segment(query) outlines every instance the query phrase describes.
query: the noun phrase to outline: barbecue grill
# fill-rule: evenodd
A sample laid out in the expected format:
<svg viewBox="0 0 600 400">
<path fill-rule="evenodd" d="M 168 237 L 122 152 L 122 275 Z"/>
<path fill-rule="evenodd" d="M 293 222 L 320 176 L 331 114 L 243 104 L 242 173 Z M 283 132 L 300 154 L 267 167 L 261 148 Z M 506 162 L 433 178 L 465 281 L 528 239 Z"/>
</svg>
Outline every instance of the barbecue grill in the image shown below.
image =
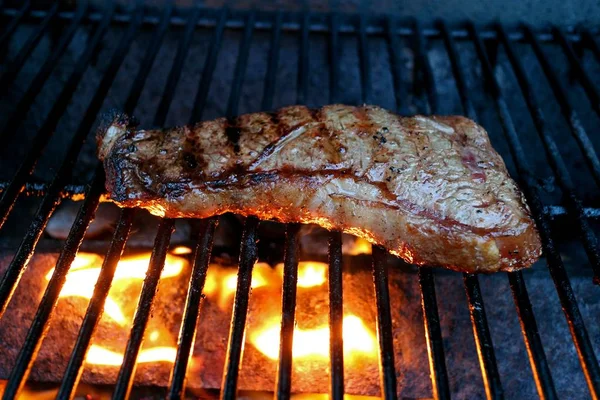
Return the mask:
<svg viewBox="0 0 600 400">
<path fill-rule="evenodd" d="M 314 90 L 310 61 L 314 54 L 314 40 L 327 44 L 327 70 L 322 82 L 328 82 L 328 94 L 320 103 L 381 103 L 374 88 L 386 73 L 393 89 L 387 88 L 392 104 L 401 114 L 460 113 L 480 122 L 487 130 L 523 190 L 543 240 L 544 257 L 536 269 L 547 268 L 556 290 L 591 398 L 600 398 L 600 370 L 594 348 L 599 342 L 587 332 L 596 320 L 584 320 L 559 247 L 566 236 L 575 235 L 586 255 L 576 258 L 586 265 L 569 273 L 589 277 L 586 291 L 598 290 L 593 283 L 600 284 L 600 254 L 597 241 L 598 193 L 600 162 L 595 149 L 600 145 L 592 130 L 600 111 L 599 72 L 600 50 L 596 32 L 558 27 L 542 31 L 525 25 L 509 30 L 499 24 L 480 29 L 471 22 L 450 27 L 444 21 L 423 29 L 418 22 L 372 16 L 310 11 L 290 12 L 193 8 L 185 11 L 169 5 L 157 10 L 139 4 L 127 10 L 108 2 L 101 10 L 82 3 L 77 9 L 62 9 L 57 2 L 48 9 L 33 9 L 30 1 L 17 8 L 2 8 L 5 25 L 0 37 L 3 68 L 0 80 L 1 95 L 17 97 L 0 133 L 3 141 L 12 140 L 25 150 L 12 177 L 0 183 L 0 228 L 13 229 L 7 222 L 14 208 L 32 197 L 42 198 L 0 283 L 0 318 L 5 312 L 19 281 L 43 236 L 46 225 L 62 198 L 83 200 L 36 313 L 5 386 L 3 398 L 15 398 L 23 390 L 48 329 L 62 286 L 104 195 L 104 171 L 99 165 L 87 184 L 76 180 L 78 157 L 106 106 L 106 99 L 137 34 L 144 32 L 149 38 L 126 97 L 117 99 L 118 107 L 134 115 L 152 70 L 166 35 L 179 35 L 173 59 L 160 60 L 171 65 L 151 123 L 156 126 L 166 126 L 186 60 L 198 32 L 210 38 L 191 107 L 189 122 L 201 121 L 212 104 L 208 93 L 219 72 L 217 65 L 228 31 L 240 35 L 232 81 L 228 83 L 225 115 L 230 119 L 239 114 L 251 48 L 257 35 L 268 39 L 262 94 L 253 92 L 252 111 L 273 109 L 279 96 L 294 103 L 315 105 L 308 91 Z M 118 263 L 127 244 L 136 210 L 123 209 L 105 254 L 104 263 L 56 396 L 72 399 Z M 199 221 L 192 260 L 192 270 L 167 397 L 183 398 L 186 387 L 186 373 L 193 347 L 218 218 Z M 258 258 L 259 219 L 245 219 L 239 253 L 239 268 L 220 398 L 236 398 L 250 295 L 253 267 Z M 159 224 L 148 269 L 112 398 L 127 398 L 131 393 L 139 354 L 170 243 L 175 221 L 164 218 Z M 522 333 L 528 358 L 531 370 L 513 371 L 533 379 L 540 399 L 558 398 L 553 377 L 562 371 L 551 370 L 536 321 L 546 316 L 535 315 L 523 272 L 506 273 Z M 276 398 L 289 398 L 292 390 L 292 352 L 298 272 L 298 224 L 286 226 L 280 348 L 275 391 Z M 422 267 L 418 274 L 433 399 L 449 399 L 452 393 L 446 361 L 435 282 L 450 274 Z M 334 400 L 344 397 L 342 238 L 339 232 L 330 232 L 328 253 L 330 352 L 330 395 Z M 372 259 L 382 397 L 398 399 L 393 341 L 387 258 L 384 249 L 374 247 Z M 49 181 L 34 180 L 34 170 L 72 101 L 90 65 L 102 62 L 98 56 L 112 51 L 77 128 L 70 132 L 70 143 Z M 464 286 L 486 398 L 503 399 L 504 391 L 495 351 L 502 343 L 493 343 L 478 275 L 463 274 Z M 17 134 L 45 85 L 58 85 L 57 95 L 31 138 L 24 142 Z M 12 88 L 44 37 L 55 35 L 52 47 L 18 97 Z M 83 28 L 90 34 L 70 73 L 60 81 L 53 72 L 69 45 Z M 293 83 L 278 81 L 283 41 L 293 42 L 298 55 L 284 62 L 296 67 L 295 98 L 288 94 Z M 389 71 L 375 70 L 373 43 L 386 44 Z M 356 51 L 357 65 L 341 64 L 347 51 Z M 120 37 L 108 51 L 105 39 L 108 32 L 118 32 Z M 346 74 L 352 68 L 359 81 L 352 84 Z M 443 62 L 448 65 L 445 81 L 439 75 Z M 544 180 L 546 171 L 551 171 L 552 180 Z M 574 160 L 584 160 L 575 171 Z"/>
</svg>

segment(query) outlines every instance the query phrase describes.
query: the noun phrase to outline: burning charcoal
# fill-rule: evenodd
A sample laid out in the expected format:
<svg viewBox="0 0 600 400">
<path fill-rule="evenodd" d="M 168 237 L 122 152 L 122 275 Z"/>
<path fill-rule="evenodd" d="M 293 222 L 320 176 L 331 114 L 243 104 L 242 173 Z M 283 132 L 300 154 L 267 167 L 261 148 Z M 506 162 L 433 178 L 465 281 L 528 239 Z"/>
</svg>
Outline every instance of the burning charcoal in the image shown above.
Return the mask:
<svg viewBox="0 0 600 400">
<path fill-rule="evenodd" d="M 64 201 L 54 213 L 50 219 L 46 227 L 46 233 L 54 239 L 65 240 L 67 237 L 79 210 L 83 202 Z M 90 239 L 94 239 L 112 231 L 119 217 L 119 207 L 111 203 L 101 203 L 98 208 L 94 221 L 90 225 L 86 233 L 85 238 Z"/>
</svg>

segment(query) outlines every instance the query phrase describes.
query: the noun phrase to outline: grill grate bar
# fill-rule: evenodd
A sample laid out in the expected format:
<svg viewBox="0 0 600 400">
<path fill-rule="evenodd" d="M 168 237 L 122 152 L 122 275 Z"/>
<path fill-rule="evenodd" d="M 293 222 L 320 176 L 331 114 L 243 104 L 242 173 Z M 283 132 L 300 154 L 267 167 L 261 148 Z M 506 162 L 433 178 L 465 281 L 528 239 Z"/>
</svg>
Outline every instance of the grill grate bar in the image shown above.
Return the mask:
<svg viewBox="0 0 600 400">
<path fill-rule="evenodd" d="M 30 12 L 31 4 L 31 0 L 26 0 L 21 7 L 17 12 L 14 17 L 9 23 L 5 29 L 0 35 L 0 53 L 4 52 L 5 49 L 8 44 L 10 38 L 24 17 Z"/>
<path fill-rule="evenodd" d="M 434 399 L 449 399 L 450 395 L 443 343 L 439 318 L 438 308 L 436 299 L 434 275 L 432 268 L 425 267 L 419 269 L 419 283 L 421 292 L 425 331 L 428 348 L 428 352 L 431 374 L 433 393 Z M 435 98 L 433 84 L 431 77 L 428 72 L 430 67 L 425 57 L 423 39 L 420 33 L 415 34 L 415 62 L 420 71 L 422 77 L 426 88 L 429 101 L 425 103 L 422 112 L 429 113 L 425 108 L 437 108 L 437 102 Z M 420 32 L 419 25 L 415 22 L 414 29 Z"/>
<path fill-rule="evenodd" d="M 31 257 L 47 223 L 54 210 L 58 204 L 60 191 L 70 175 L 80 149 L 92 126 L 98 112 L 127 50 L 131 43 L 131 39 L 140 25 L 133 23 L 127 33 L 121 45 L 115 52 L 108 68 L 73 139 L 63 162 L 53 180 L 47 193 L 37 211 L 33 221 L 29 228 L 0 284 L 0 317 L 4 312 L 7 305 Z M 11 183 L 22 188 L 25 184 L 16 179 Z M 138 21 L 141 21 L 141 12 L 144 8 L 139 8 Z M 43 132 L 39 131 L 38 135 L 46 134 L 50 136 L 52 132 Z M 102 180 L 103 174 L 98 174 L 95 178 Z M 33 157 L 29 154 L 28 158 Z"/>
<path fill-rule="evenodd" d="M 334 400 L 340 400 L 344 398 L 343 331 L 343 296 L 342 273 L 342 241 L 340 232 L 329 232 L 329 268 L 328 272 L 329 278 L 329 319 L 330 341 L 329 345 L 330 355 L 330 397 Z M 337 14 L 332 14 L 330 21 L 331 26 L 328 51 L 329 59 L 329 84 L 330 88 L 329 101 L 332 105 L 339 101 L 338 81 L 339 71 L 339 23 Z"/>
<path fill-rule="evenodd" d="M 250 48 L 254 29 L 255 17 L 254 10 L 248 16 L 242 40 L 240 43 L 239 53 L 234 72 L 234 78 L 231 91 L 228 102 L 226 116 L 230 119 L 234 118 L 238 113 L 239 102 L 241 95 L 241 90 L 243 85 Z"/>
<path fill-rule="evenodd" d="M 582 29 L 582 39 L 591 49 L 595 57 L 600 60 L 600 46 L 597 41 L 589 30 L 586 29 Z"/>
<path fill-rule="evenodd" d="M 421 292 L 425 334 L 426 338 L 433 392 L 433 398 L 439 400 L 450 399 L 450 394 L 441 329 L 436 297 L 433 270 L 428 267 L 421 267 L 418 272 L 419 280 L 419 284 Z"/>
<path fill-rule="evenodd" d="M 0 79 L 0 94 L 4 95 L 7 93 L 11 83 L 12 83 L 25 62 L 26 62 L 27 58 L 46 32 L 51 23 L 57 15 L 60 3 L 56 1 L 45 17 L 41 22 L 34 33 L 31 35 L 11 63 L 7 66 L 5 71 Z"/>
<path fill-rule="evenodd" d="M 221 47 L 221 42 L 227 18 L 227 9 L 223 8 L 220 13 L 217 26 L 214 31 L 214 35 L 212 39 L 207 57 L 204 65 L 201 79 L 192 111 L 190 122 L 192 124 L 202 120 L 203 111 L 204 111 L 214 71 L 216 66 L 218 53 Z"/>
<path fill-rule="evenodd" d="M 297 291 L 298 267 L 298 254 L 299 246 L 298 235 L 300 228 L 300 224 L 288 224 L 286 232 L 282 294 L 282 315 L 280 335 L 280 347 L 276 386 L 277 399 L 286 399 L 290 398 L 291 388 L 292 361 L 293 349 L 293 340 L 295 324 L 296 295 Z"/>
<path fill-rule="evenodd" d="M 49 329 L 49 322 L 53 311 L 57 303 L 59 295 L 65 282 L 67 274 L 82 242 L 85 234 L 93 219 L 98 206 L 100 197 L 104 189 L 102 183 L 104 179 L 98 179 L 88 189 L 84 203 L 80 209 L 56 264 L 53 275 L 46 289 L 27 334 L 23 346 L 20 350 L 15 363 L 12 369 L 3 396 L 4 400 L 18 397 L 30 372 L 43 340 Z M 103 170 L 100 169 L 96 172 L 103 176 Z"/>
<path fill-rule="evenodd" d="M 499 399 L 503 398 L 503 391 L 498 370 L 491 336 L 487 320 L 482 296 L 477 277 L 471 274 L 463 274 L 463 280 L 469 306 L 469 312 L 483 380 L 487 398 L 490 399 Z M 424 83 L 427 93 L 428 102 L 431 113 L 435 114 L 438 112 L 437 97 L 431 65 L 427 57 L 424 40 L 422 36 L 421 31 L 417 23 L 415 23 L 416 56 L 419 60 L 419 64 L 422 70 Z"/>
<path fill-rule="evenodd" d="M 183 67 L 186 58 L 190 48 L 190 45 L 196 24 L 200 16 L 200 8 L 195 7 L 190 15 L 178 47 L 177 52 L 167 79 L 167 82 L 156 113 L 153 124 L 156 126 L 164 126 L 167 116 Z"/>
<path fill-rule="evenodd" d="M 490 331 L 488 325 L 483 299 L 477 276 L 473 274 L 464 273 L 463 278 L 469 306 L 470 317 L 472 323 L 474 336 L 487 398 L 490 399 L 502 399 L 504 396 L 497 365 Z"/>
<path fill-rule="evenodd" d="M 374 288 L 377 307 L 377 314 L 376 318 L 379 346 L 379 353 L 381 388 L 381 393 L 385 399 L 398 399 L 397 386 L 394 355 L 391 310 L 388 281 L 388 268 L 385 250 L 377 246 L 372 246 L 372 260 Z M 371 79 L 371 68 L 369 58 L 368 38 L 365 31 L 366 19 L 362 15 L 359 19 L 359 33 L 358 50 L 360 61 L 360 67 L 362 91 L 361 103 L 370 104 L 372 88 Z"/>
<path fill-rule="evenodd" d="M 507 273 L 514 301 L 516 306 L 523 335 L 531 365 L 533 374 L 540 399 L 556 399 L 558 398 L 555 390 L 553 380 L 539 335 L 536 322 L 523 277 L 521 271 Z"/>
<path fill-rule="evenodd" d="M 214 234 L 218 221 L 218 217 L 201 220 L 199 236 L 196 247 L 184 313 L 178 339 L 178 349 L 170 379 L 168 399 L 181 399 L 185 396 L 186 375 L 188 364 L 193 351 L 197 325 L 199 319 L 200 305 L 207 272 L 209 266 L 213 244 Z M 227 16 L 225 8 L 220 15 L 219 23 L 212 38 L 209 51 L 202 74 L 189 123 L 193 124 L 200 121 L 205 107 L 208 92 L 216 64 L 217 57 Z"/>
<path fill-rule="evenodd" d="M 84 359 L 91 342 L 91 339 L 102 315 L 105 302 L 109 292 L 115 272 L 131 230 L 133 219 L 135 213 L 135 209 L 122 209 L 120 215 L 110 246 L 105 257 L 90 301 L 83 321 L 77 336 L 77 340 L 70 357 L 57 397 L 61 399 L 72 399 L 75 395 L 74 391 L 80 379 L 83 372 L 83 365 Z"/>
<path fill-rule="evenodd" d="M 552 133 L 545 121 L 544 115 L 535 96 L 532 88 L 520 62 L 517 58 L 512 47 L 507 38 L 504 30 L 501 26 L 497 29 L 499 37 L 504 46 L 531 114 L 534 120 L 538 133 L 542 140 L 547 154 L 550 159 L 550 164 L 554 172 L 558 179 L 559 184 L 565 195 L 565 200 L 567 208 L 570 214 L 576 216 L 577 222 L 580 232 L 581 240 L 591 263 L 594 275 L 594 282 L 600 285 L 600 254 L 598 248 L 597 240 L 589 225 L 584 213 L 582 204 L 575 194 L 575 189 L 569 172 L 560 153 L 556 144 L 552 138 Z"/>
<path fill-rule="evenodd" d="M 556 398 L 554 386 L 541 341 L 539 335 L 535 319 L 524 281 L 520 272 L 508 274 L 521 326 L 522 332 L 530 360 L 538 392 L 541 398 L 546 399 L 552 399 Z M 465 78 L 460 63 L 454 40 L 451 36 L 445 24 L 442 21 L 440 28 L 444 35 L 444 41 L 450 59 L 452 70 L 457 86 L 463 109 L 468 117 L 477 121 L 477 116 L 472 103 L 467 95 L 468 91 Z"/>
<path fill-rule="evenodd" d="M 592 143 L 575 110 L 570 104 L 568 100 L 567 90 L 554 71 L 548 59 L 542 49 L 537 39 L 529 27 L 524 26 L 525 37 L 532 47 L 557 100 L 566 119 L 569 123 L 571 131 L 579 146 L 598 185 L 600 186 L 600 161 Z"/>
<path fill-rule="evenodd" d="M 227 350 L 222 384 L 220 397 L 224 400 L 232 400 L 236 398 L 237 394 L 237 384 L 243 351 L 246 323 L 249 301 L 253 267 L 257 259 L 257 230 L 259 221 L 254 217 L 247 217 L 242 237 L 236 289 Z"/>
<path fill-rule="evenodd" d="M 335 400 L 340 400 L 344 398 L 344 375 L 343 330 L 343 301 L 342 268 L 342 241 L 340 232 L 331 232 L 329 236 L 329 315 L 330 337 L 330 360 L 331 382 L 331 398 Z"/>
<path fill-rule="evenodd" d="M 186 371 L 193 349 L 199 315 L 201 299 L 211 256 L 211 252 L 213 245 L 214 232 L 218 223 L 218 218 L 214 217 L 200 221 L 200 230 L 194 257 L 194 263 L 189 283 L 183 319 L 179 334 L 176 358 L 174 364 L 170 379 L 168 399 L 184 399 Z"/>
<path fill-rule="evenodd" d="M 299 51 L 297 87 L 297 97 L 296 104 L 305 104 L 308 97 L 308 88 L 309 54 L 310 40 L 309 42 L 310 20 L 310 15 L 308 11 L 305 11 L 302 15 L 301 30 L 299 40 Z"/>
<path fill-rule="evenodd" d="M 473 24 L 468 25 L 490 91 L 495 101 L 519 174 L 524 178 L 523 187 L 541 236 L 551 276 L 553 280 L 575 344 L 590 391 L 594 397 L 600 397 L 600 370 L 582 317 L 560 255 L 552 239 L 550 226 L 543 212 L 543 207 L 534 184 L 526 156 L 520 144 L 517 133 L 506 103 L 488 60 L 480 36 Z"/>
<path fill-rule="evenodd" d="M 358 23 L 358 54 L 360 61 L 361 84 L 362 92 L 362 100 L 364 104 L 372 104 L 372 89 L 370 69 L 370 57 L 368 47 L 368 39 L 366 33 L 366 26 L 368 22 L 363 14 L 360 15 Z"/>
<path fill-rule="evenodd" d="M 0 203 L 0 228 L 2 227 L 22 190 L 23 190 L 27 177 L 31 174 L 36 163 L 55 130 L 59 120 L 67 108 L 70 101 L 93 55 L 99 51 L 99 45 L 109 26 L 114 7 L 110 6 L 106 11 L 105 18 L 91 40 L 85 52 L 80 58 L 75 68 L 60 94 L 42 126 L 39 130 L 32 142 L 30 150 L 18 170 L 9 186 L 3 193 Z"/>
<path fill-rule="evenodd" d="M 374 246 L 372 251 L 373 255 L 373 274 L 377 307 L 377 327 L 379 342 L 379 352 L 381 380 L 381 391 L 384 398 L 393 400 L 398 398 L 396 390 L 397 388 L 393 341 L 391 309 L 388 281 L 388 266 L 386 260 L 387 253 L 380 247 Z"/>
<path fill-rule="evenodd" d="M 237 386 L 243 350 L 252 276 L 252 271 L 258 256 L 256 243 L 257 237 L 258 219 L 249 216 L 246 220 L 241 243 L 237 283 L 229 334 L 229 338 L 221 387 L 221 399 L 234 400 L 237 395 Z M 251 11 L 247 19 L 246 25 L 240 45 L 233 78 L 232 87 L 228 101 L 226 114 L 228 119 L 232 119 L 237 115 L 241 89 L 244 79 L 254 27 L 255 13 Z"/>
<path fill-rule="evenodd" d="M 128 398 L 132 386 L 136 368 L 137 359 L 143 340 L 147 324 L 149 320 L 159 281 L 165 262 L 171 236 L 174 229 L 174 220 L 170 219 L 162 219 L 159 225 L 151 256 L 147 273 L 145 277 L 127 345 L 125 350 L 124 357 L 119 373 L 113 394 L 113 399 L 119 399 Z"/>
<path fill-rule="evenodd" d="M 274 95 L 277 69 L 279 58 L 280 47 L 281 29 L 283 14 L 279 11 L 275 17 L 269 52 L 267 69 L 265 79 L 265 83 L 261 108 L 263 111 L 271 109 Z"/>
<path fill-rule="evenodd" d="M 56 66 L 59 59 L 67 48 L 77 30 L 80 26 L 88 8 L 88 2 L 81 2 L 77 13 L 69 26 L 34 78 L 22 97 L 17 104 L 14 111 L 0 133 L 0 139 L 6 139 L 10 133 L 15 132 L 22 122 L 34 101 L 37 95 Z"/>
<path fill-rule="evenodd" d="M 570 42 L 567 36 L 560 28 L 554 27 L 553 31 L 553 35 L 557 38 L 569 60 L 570 64 L 576 72 L 575 75 L 580 82 L 590 101 L 595 112 L 600 116 L 600 94 L 598 91 L 589 75 L 583 67 Z"/>
<path fill-rule="evenodd" d="M 150 41 L 138 70 L 131 89 L 123 107 L 124 112 L 129 115 L 132 114 L 136 107 L 140 97 L 153 64 L 156 58 L 169 26 L 168 22 L 173 10 L 173 5 L 170 1 L 164 8 L 161 20 Z"/>
</svg>

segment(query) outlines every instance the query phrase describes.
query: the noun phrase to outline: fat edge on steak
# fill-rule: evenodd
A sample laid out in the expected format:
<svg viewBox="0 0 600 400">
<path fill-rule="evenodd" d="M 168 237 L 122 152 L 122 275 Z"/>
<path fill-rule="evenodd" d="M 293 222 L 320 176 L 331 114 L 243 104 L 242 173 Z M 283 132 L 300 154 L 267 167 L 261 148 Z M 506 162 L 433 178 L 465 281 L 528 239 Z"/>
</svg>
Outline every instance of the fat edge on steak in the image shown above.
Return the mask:
<svg viewBox="0 0 600 400">
<path fill-rule="evenodd" d="M 329 105 L 316 110 L 300 106 L 287 107 L 272 113 L 263 112 L 243 115 L 230 122 L 223 118 L 171 129 L 141 130 L 125 115 L 114 112 L 97 132 L 98 156 L 104 162 L 107 189 L 112 200 L 123 207 L 141 207 L 160 217 L 187 217 L 202 218 L 229 212 L 288 222 L 314 223 L 326 228 L 341 230 L 364 238 L 417 265 L 441 266 L 464 272 L 508 271 L 528 267 L 540 257 L 541 249 L 539 237 L 522 194 L 508 173 L 502 159 L 493 148 L 484 129 L 465 117 L 402 117 L 376 106 Z"/>
</svg>

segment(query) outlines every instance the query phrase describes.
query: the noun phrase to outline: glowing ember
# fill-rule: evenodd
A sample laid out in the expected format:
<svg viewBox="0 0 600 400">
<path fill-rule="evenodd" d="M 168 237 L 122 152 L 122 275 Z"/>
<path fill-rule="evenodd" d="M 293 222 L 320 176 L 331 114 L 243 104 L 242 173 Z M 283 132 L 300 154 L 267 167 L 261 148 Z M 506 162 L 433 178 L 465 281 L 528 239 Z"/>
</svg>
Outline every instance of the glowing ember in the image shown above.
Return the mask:
<svg viewBox="0 0 600 400">
<path fill-rule="evenodd" d="M 217 265 L 211 265 L 208 272 L 203 293 L 209 297 L 216 295 L 217 303 L 221 309 L 227 308 L 229 302 L 236 290 L 237 284 L 237 270 L 230 268 L 222 268 Z M 274 271 L 267 263 L 256 263 L 253 270 L 251 288 L 254 289 L 264 286 L 274 281 L 273 279 Z"/>
<path fill-rule="evenodd" d="M 59 297 L 66 297 L 71 296 L 91 299 L 102 264 L 102 258 L 95 254 L 80 252 L 73 262 Z M 123 257 L 118 263 L 116 269 L 111 290 L 121 291 L 125 286 L 137 281 L 141 281 L 145 278 L 149 264 L 150 252 L 140 255 Z M 167 278 L 179 275 L 186 264 L 186 260 L 172 255 L 167 255 L 161 278 Z M 128 321 L 121 308 L 110 294 L 105 301 L 104 314 L 122 326 Z M 46 275 L 46 280 L 50 280 L 55 269 L 51 269 Z"/>
<path fill-rule="evenodd" d="M 171 254 L 180 255 L 192 254 L 192 249 L 186 246 L 178 246 L 171 250 Z"/>
<path fill-rule="evenodd" d="M 351 357 L 357 354 L 376 356 L 376 339 L 374 335 L 365 325 L 359 317 L 352 315 L 346 315 L 343 320 L 343 330 L 344 350 L 345 356 Z M 304 330 L 296 327 L 294 331 L 293 344 L 293 358 L 314 357 L 329 358 L 329 327 L 325 326 L 316 329 L 308 330 Z M 250 341 L 259 351 L 272 360 L 277 360 L 279 355 L 279 347 L 280 325 L 277 320 L 265 328 L 260 330 L 251 336 Z"/>
<path fill-rule="evenodd" d="M 112 351 L 98 345 L 92 344 L 87 352 L 85 361 L 89 364 L 108 366 L 121 366 L 123 362 L 123 354 Z M 144 349 L 140 351 L 137 359 L 137 363 L 164 362 L 173 363 L 176 357 L 177 348 L 171 347 L 153 347 L 155 348 Z"/>
<path fill-rule="evenodd" d="M 298 275 L 297 286 L 303 288 L 307 288 L 320 286 L 326 282 L 327 280 L 326 276 L 328 265 L 325 263 L 309 261 L 310 262 L 299 262 L 298 269 Z M 279 275 L 279 282 L 282 282 L 284 266 L 282 262 L 275 267 Z"/>
<path fill-rule="evenodd" d="M 372 245 L 368 241 L 364 239 L 359 237 L 355 237 L 353 242 L 350 242 L 346 247 L 345 243 L 343 249 L 343 254 L 354 256 L 364 254 L 372 254 Z"/>
</svg>

